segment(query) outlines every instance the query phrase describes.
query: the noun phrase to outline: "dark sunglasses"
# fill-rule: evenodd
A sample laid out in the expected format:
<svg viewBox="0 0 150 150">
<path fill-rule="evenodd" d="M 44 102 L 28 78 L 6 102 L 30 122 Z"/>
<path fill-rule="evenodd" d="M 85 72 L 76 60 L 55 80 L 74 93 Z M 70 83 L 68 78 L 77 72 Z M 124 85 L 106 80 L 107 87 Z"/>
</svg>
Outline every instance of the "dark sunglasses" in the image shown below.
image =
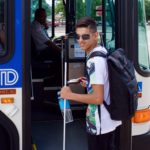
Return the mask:
<svg viewBox="0 0 150 150">
<path fill-rule="evenodd" d="M 86 34 L 80 35 L 76 34 L 76 38 L 78 41 L 81 37 L 82 39 L 83 40 L 89 40 L 90 38 L 90 34 Z"/>
</svg>

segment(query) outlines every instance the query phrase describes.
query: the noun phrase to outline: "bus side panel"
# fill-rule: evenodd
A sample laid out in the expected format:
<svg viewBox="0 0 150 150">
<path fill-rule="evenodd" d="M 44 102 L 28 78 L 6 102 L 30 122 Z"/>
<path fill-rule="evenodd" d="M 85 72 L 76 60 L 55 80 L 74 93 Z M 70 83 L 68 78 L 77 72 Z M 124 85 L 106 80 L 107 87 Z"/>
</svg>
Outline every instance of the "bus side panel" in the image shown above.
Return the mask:
<svg viewBox="0 0 150 150">
<path fill-rule="evenodd" d="M 14 102 L 9 104 L 2 103 L 2 101 L 1 102 L 0 109 L 6 116 L 10 122 L 12 122 L 18 131 L 19 132 L 15 134 L 19 134 L 19 142 L 20 148 L 18 149 L 22 150 L 22 1 L 18 0 L 15 0 L 15 14 L 14 18 L 15 34 L 14 39 L 15 37 L 14 50 L 13 55 L 10 60 L 9 60 L 4 64 L 0 64 L 0 80 L 1 78 L 0 85 L 0 92 L 4 94 L 1 94 L 0 97 L 1 101 L 3 98 L 13 98 L 14 100 Z"/>
</svg>

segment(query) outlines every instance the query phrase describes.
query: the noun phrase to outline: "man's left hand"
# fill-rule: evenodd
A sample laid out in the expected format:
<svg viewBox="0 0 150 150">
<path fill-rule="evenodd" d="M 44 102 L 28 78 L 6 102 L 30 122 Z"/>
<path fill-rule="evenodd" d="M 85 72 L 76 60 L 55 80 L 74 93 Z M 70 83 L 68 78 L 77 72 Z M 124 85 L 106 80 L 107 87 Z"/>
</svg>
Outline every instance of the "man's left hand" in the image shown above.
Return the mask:
<svg viewBox="0 0 150 150">
<path fill-rule="evenodd" d="M 70 97 L 69 96 L 72 92 L 71 90 L 68 86 L 64 86 L 61 90 L 60 94 L 63 99 L 69 99 Z"/>
</svg>

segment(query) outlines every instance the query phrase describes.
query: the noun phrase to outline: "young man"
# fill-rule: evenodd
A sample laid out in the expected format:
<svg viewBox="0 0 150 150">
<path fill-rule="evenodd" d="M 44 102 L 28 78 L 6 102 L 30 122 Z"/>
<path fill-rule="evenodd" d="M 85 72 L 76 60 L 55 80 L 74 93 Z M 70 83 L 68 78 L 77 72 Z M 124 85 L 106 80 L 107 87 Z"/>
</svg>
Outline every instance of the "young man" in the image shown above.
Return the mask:
<svg viewBox="0 0 150 150">
<path fill-rule="evenodd" d="M 88 104 L 88 106 L 86 116 L 87 133 L 88 139 L 88 146 L 89 150 L 114 150 L 115 148 L 113 141 L 114 132 L 117 127 L 121 124 L 121 121 L 116 121 L 111 119 L 109 113 L 103 104 L 104 100 L 108 105 L 110 102 L 109 87 L 108 72 L 106 59 L 102 57 L 93 57 L 89 59 L 88 58 L 94 51 L 100 51 L 103 53 L 107 53 L 106 49 L 103 47 L 99 46 L 97 42 L 99 34 L 98 35 L 96 24 L 94 20 L 92 18 L 88 17 L 84 17 L 77 23 L 76 28 L 77 39 L 80 46 L 86 53 L 87 54 L 87 71 L 88 75 L 87 82 L 86 88 L 87 87 L 88 94 L 81 94 L 73 93 L 69 87 L 63 87 L 61 91 L 61 96 L 63 99 L 67 99 L 71 100 Z M 85 84 L 84 80 L 81 84 L 81 86 Z M 99 107 L 100 109 L 97 108 Z"/>
</svg>

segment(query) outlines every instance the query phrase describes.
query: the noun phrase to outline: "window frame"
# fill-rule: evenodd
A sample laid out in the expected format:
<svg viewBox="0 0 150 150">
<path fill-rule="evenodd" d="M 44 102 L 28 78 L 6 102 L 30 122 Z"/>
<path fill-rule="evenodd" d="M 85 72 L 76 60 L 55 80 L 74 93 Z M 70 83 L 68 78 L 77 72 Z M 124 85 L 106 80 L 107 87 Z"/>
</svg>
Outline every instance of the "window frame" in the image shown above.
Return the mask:
<svg viewBox="0 0 150 150">
<path fill-rule="evenodd" d="M 135 19 L 135 25 L 134 23 L 135 29 L 135 38 L 137 35 L 137 42 L 135 43 L 136 45 L 135 49 L 137 49 L 137 51 L 134 51 L 135 57 L 134 55 L 134 60 L 135 64 L 134 65 L 136 70 L 141 76 L 146 77 L 150 77 L 150 71 L 144 70 L 143 71 L 140 67 L 139 60 L 139 29 L 138 22 L 139 24 L 139 19 L 138 15 L 139 11 L 138 7 L 139 3 L 137 1 L 136 4 L 134 11 L 135 13 L 133 14 L 136 14 Z M 149 55 L 148 57 L 150 57 Z"/>
</svg>

